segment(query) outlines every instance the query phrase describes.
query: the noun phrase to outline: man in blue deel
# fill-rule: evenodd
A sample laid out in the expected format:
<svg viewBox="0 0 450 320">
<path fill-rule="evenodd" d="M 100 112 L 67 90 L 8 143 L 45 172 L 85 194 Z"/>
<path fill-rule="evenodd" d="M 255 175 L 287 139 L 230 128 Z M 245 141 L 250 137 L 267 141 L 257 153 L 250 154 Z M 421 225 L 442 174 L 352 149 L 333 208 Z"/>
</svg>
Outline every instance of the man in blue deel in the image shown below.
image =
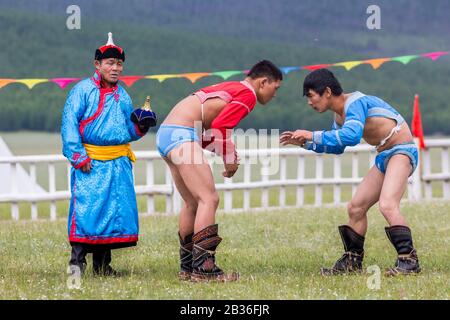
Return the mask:
<svg viewBox="0 0 450 320">
<path fill-rule="evenodd" d="M 68 221 L 68 234 L 72 250 L 69 264 L 71 268 L 78 268 L 82 274 L 86 267 L 86 253 L 93 253 L 93 272 L 97 275 L 119 275 L 110 265 L 111 259 L 111 249 L 135 246 L 138 240 L 138 215 L 131 163 L 135 161 L 135 156 L 131 149 L 129 142 L 140 139 L 157 122 L 154 112 L 140 109 L 133 111 L 132 102 L 128 94 L 118 83 L 125 59 L 124 49 L 114 44 L 110 32 L 107 44 L 98 48 L 95 52 L 95 64 L 96 71 L 92 77 L 81 81 L 70 91 L 64 107 L 61 130 L 62 140 L 62 152 L 72 165 L 71 174 L 71 197 Z"/>
</svg>

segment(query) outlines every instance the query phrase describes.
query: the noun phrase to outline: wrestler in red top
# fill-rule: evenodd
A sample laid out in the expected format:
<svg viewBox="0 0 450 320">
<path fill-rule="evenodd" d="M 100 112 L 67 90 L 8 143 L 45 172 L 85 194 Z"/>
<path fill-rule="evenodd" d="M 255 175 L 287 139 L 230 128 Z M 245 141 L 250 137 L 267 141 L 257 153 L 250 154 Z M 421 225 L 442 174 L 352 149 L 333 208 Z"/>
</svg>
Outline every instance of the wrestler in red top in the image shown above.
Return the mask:
<svg viewBox="0 0 450 320">
<path fill-rule="evenodd" d="M 251 68 L 247 76 L 243 81 L 225 82 L 204 88 L 180 101 L 171 111 L 159 129 L 156 137 L 158 150 L 170 168 L 174 182 L 184 201 L 179 217 L 180 267 L 179 278 L 183 280 L 200 281 L 234 281 L 238 279 L 238 273 L 224 273 L 215 263 L 215 251 L 222 239 L 218 235 L 218 226 L 215 222 L 215 215 L 219 202 L 219 198 L 210 166 L 203 152 L 202 147 L 221 155 L 224 160 L 224 177 L 231 178 L 239 167 L 237 154 L 231 138 L 232 129 L 236 127 L 240 121 L 252 111 L 257 101 L 264 105 L 273 98 L 282 81 L 282 72 L 272 63 L 264 59 Z M 200 126 L 202 130 L 195 130 Z"/>
</svg>

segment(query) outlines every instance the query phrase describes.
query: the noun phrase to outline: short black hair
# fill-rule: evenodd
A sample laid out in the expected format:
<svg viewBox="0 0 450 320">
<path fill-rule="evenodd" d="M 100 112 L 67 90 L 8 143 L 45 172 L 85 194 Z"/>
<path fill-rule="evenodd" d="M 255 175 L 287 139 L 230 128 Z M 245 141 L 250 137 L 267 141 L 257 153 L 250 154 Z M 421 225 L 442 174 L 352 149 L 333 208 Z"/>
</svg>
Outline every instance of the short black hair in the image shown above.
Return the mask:
<svg viewBox="0 0 450 320">
<path fill-rule="evenodd" d="M 303 86 L 303 96 L 307 96 L 310 89 L 317 92 L 321 97 L 328 86 L 331 90 L 331 91 L 334 96 L 338 96 L 342 94 L 343 90 L 339 82 L 332 72 L 327 69 L 320 69 L 313 71 L 307 75 L 304 81 Z"/>
<path fill-rule="evenodd" d="M 271 79 L 272 81 L 275 80 L 283 80 L 283 75 L 280 69 L 274 64 L 271 61 L 267 60 L 262 60 L 255 64 L 250 70 L 247 75 L 249 77 L 253 79 L 255 79 L 261 77 L 267 77 Z"/>
</svg>

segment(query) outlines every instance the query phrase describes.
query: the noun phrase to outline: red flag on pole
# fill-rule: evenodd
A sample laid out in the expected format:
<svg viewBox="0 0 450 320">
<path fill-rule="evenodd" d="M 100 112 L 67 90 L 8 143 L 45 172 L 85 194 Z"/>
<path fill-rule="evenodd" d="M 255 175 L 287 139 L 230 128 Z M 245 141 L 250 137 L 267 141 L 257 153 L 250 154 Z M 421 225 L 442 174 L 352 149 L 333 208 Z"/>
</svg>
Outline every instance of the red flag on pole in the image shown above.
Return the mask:
<svg viewBox="0 0 450 320">
<path fill-rule="evenodd" d="M 419 138 L 419 147 L 420 149 L 424 149 L 425 147 L 423 131 L 421 116 L 419 104 L 419 95 L 417 94 L 416 93 L 414 101 L 414 105 L 412 121 L 412 132 L 413 136 Z"/>
</svg>

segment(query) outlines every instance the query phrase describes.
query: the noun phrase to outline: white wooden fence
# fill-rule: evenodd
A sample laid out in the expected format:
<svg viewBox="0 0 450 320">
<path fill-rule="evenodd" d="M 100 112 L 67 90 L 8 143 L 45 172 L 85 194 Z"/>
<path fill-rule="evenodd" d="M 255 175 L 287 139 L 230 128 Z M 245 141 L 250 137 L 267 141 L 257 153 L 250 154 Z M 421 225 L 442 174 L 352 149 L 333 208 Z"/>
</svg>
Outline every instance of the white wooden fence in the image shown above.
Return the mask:
<svg viewBox="0 0 450 320">
<path fill-rule="evenodd" d="M 340 205 L 346 202 L 342 197 L 342 187 L 350 186 L 353 194 L 365 173 L 360 174 L 362 164 L 367 168 L 373 164 L 376 154 L 374 148 L 367 145 L 360 145 L 355 147 L 347 148 L 344 155 L 321 155 L 298 148 L 240 150 L 241 164 L 241 178 L 224 179 L 223 183 L 218 183 L 215 187 L 224 194 L 222 198 L 224 212 L 258 210 L 279 207 L 301 207 L 309 204 L 305 200 L 306 189 L 314 194 L 314 200 L 311 204 L 316 206 L 327 205 Z M 62 155 L 39 155 L 37 156 L 24 156 L 0 157 L 0 165 L 8 165 L 11 173 L 10 193 L 0 195 L 0 213 L 6 211 L 5 206 L 10 206 L 10 217 L 14 220 L 19 220 L 21 215 L 19 208 L 22 202 L 30 206 L 30 216 L 32 220 L 38 219 L 38 203 L 49 203 L 50 210 L 49 219 L 54 220 L 58 217 L 66 217 L 70 195 L 70 165 Z M 450 139 L 431 139 L 426 141 L 427 149 L 423 151 L 419 168 L 409 180 L 406 200 L 417 201 L 438 198 L 450 200 L 450 182 L 449 155 Z M 136 152 L 138 162 L 145 163 L 145 183 L 135 185 L 136 195 L 147 198 L 145 214 L 153 214 L 157 212 L 155 205 L 155 198 L 161 195 L 165 203 L 163 212 L 169 214 L 178 213 L 181 205 L 181 199 L 172 181 L 169 169 L 161 164 L 155 170 L 155 162 L 162 162 L 157 151 L 141 152 Z M 22 193 L 16 178 L 19 166 L 27 167 L 32 183 L 37 181 L 37 166 L 46 167 L 47 187 L 45 193 Z M 57 190 L 57 165 L 65 167 L 67 186 L 61 190 Z M 324 202 L 324 189 L 327 185 L 332 187 L 332 202 Z M 276 189 L 278 194 L 277 204 L 271 205 L 269 191 Z M 251 190 L 258 190 L 259 204 L 251 205 Z M 164 182 L 156 183 L 155 176 L 164 167 Z M 235 207 L 233 199 L 238 192 L 243 206 Z M 295 189 L 294 195 L 290 197 L 291 204 L 287 204 L 287 190 Z M 63 212 L 57 213 L 57 204 L 61 201 L 65 201 Z M 260 169 L 258 179 L 252 179 L 256 168 Z M 342 173 L 344 165 L 350 175 L 345 177 Z M 276 174 L 272 175 L 274 161 L 277 162 Z M 306 167 L 307 159 L 315 163 Z M 442 192 L 434 191 L 442 187 Z M 332 173 L 325 175 L 325 171 Z"/>
</svg>

